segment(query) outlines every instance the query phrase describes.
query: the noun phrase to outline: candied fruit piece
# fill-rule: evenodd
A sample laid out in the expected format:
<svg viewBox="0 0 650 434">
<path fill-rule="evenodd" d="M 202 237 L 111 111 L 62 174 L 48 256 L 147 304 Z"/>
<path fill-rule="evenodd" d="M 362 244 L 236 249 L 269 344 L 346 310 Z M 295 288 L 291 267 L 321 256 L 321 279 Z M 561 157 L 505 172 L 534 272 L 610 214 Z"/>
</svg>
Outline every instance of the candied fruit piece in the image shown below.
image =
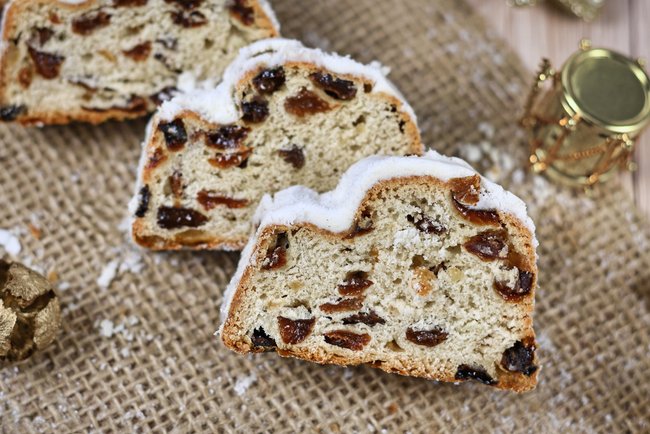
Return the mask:
<svg viewBox="0 0 650 434">
<path fill-rule="evenodd" d="M 251 130 L 247 127 L 236 125 L 227 125 L 221 127 L 214 131 L 210 132 L 206 135 L 206 146 L 216 148 L 222 150 L 235 149 L 241 146 L 243 141 L 245 140 Z"/>
<path fill-rule="evenodd" d="M 212 158 L 208 159 L 208 161 L 212 166 L 224 169 L 237 166 L 238 167 L 244 167 L 248 159 L 252 152 L 251 148 L 240 152 L 223 154 L 219 154 Z"/>
<path fill-rule="evenodd" d="M 46 79 L 53 79 L 59 76 L 61 66 L 65 59 L 63 56 L 52 54 L 39 51 L 30 46 L 29 45 L 28 51 L 31 58 L 34 63 L 36 71 L 39 75 Z"/>
<path fill-rule="evenodd" d="M 333 77 L 331 74 L 322 72 L 317 72 L 310 74 L 310 80 L 317 86 L 324 90 L 326 94 L 335 99 L 347 101 L 351 100 L 356 96 L 357 90 L 354 82 Z"/>
<path fill-rule="evenodd" d="M 287 112 L 298 117 L 304 117 L 308 115 L 313 115 L 317 113 L 326 112 L 332 108 L 329 104 L 315 93 L 303 87 L 295 96 L 289 97 L 285 100 L 284 107 Z"/>
<path fill-rule="evenodd" d="M 527 376 L 531 375 L 539 368 L 534 364 L 535 353 L 536 347 L 532 338 L 528 338 L 523 341 L 518 341 L 511 347 L 505 350 L 502 357 L 501 364 L 506 371 L 515 372 L 520 372 Z"/>
<path fill-rule="evenodd" d="M 349 298 L 347 299 L 343 299 L 335 303 L 325 303 L 319 306 L 320 310 L 326 313 L 330 313 L 350 311 L 357 311 L 362 308 L 363 304 L 363 298 Z"/>
<path fill-rule="evenodd" d="M 152 169 L 158 166 L 167 159 L 167 156 L 164 151 L 160 148 L 156 148 L 153 153 L 149 156 L 146 167 L 148 169 Z"/>
<path fill-rule="evenodd" d="M 173 23 L 177 25 L 181 26 L 185 28 L 192 28 L 199 27 L 205 25 L 208 21 L 204 14 L 200 12 L 196 11 L 173 11 L 171 14 Z"/>
<path fill-rule="evenodd" d="M 123 51 L 124 55 L 132 59 L 137 62 L 141 62 L 146 60 L 149 56 L 152 49 L 152 45 L 150 41 L 148 41 L 143 43 L 139 44 L 128 50 Z"/>
<path fill-rule="evenodd" d="M 72 20 L 72 30 L 74 33 L 86 36 L 110 24 L 111 15 L 103 11 L 97 11 L 84 14 Z"/>
<path fill-rule="evenodd" d="M 276 243 L 268 250 L 265 258 L 263 261 L 261 268 L 264 270 L 270 270 L 277 269 L 282 267 L 287 264 L 286 252 L 289 244 L 288 239 L 286 233 L 280 233 L 277 238 Z"/>
<path fill-rule="evenodd" d="M 277 317 L 280 335 L 282 340 L 285 344 L 298 344 L 304 341 L 312 332 L 315 322 L 315 318 L 292 320 L 282 316 Z"/>
<path fill-rule="evenodd" d="M 346 296 L 358 296 L 362 295 L 365 290 L 373 284 L 373 282 L 367 279 L 368 275 L 366 272 L 360 271 L 353 272 L 347 273 L 345 280 L 340 284 L 338 286 L 338 290 L 341 295 Z"/>
<path fill-rule="evenodd" d="M 438 345 L 446 340 L 449 334 L 441 328 L 436 326 L 428 330 L 416 330 L 411 327 L 407 328 L 406 333 L 406 339 L 411 342 L 420 345 L 429 347 L 433 347 Z"/>
<path fill-rule="evenodd" d="M 302 149 L 294 144 L 290 148 L 286 149 L 281 149 L 277 151 L 279 156 L 286 162 L 291 165 L 296 169 L 301 169 L 305 164 L 305 157 Z"/>
<path fill-rule="evenodd" d="M 518 269 L 518 274 L 513 288 L 508 282 L 496 281 L 495 279 L 494 286 L 495 290 L 507 301 L 519 301 L 531 293 L 533 278 L 533 273 Z"/>
<path fill-rule="evenodd" d="M 481 368 L 477 368 L 470 366 L 466 364 L 462 364 L 458 366 L 457 371 L 455 375 L 455 380 L 475 380 L 487 385 L 494 385 L 498 383 L 497 380 L 493 379 L 485 370 Z"/>
<path fill-rule="evenodd" d="M 345 330 L 336 330 L 330 332 L 324 333 L 324 339 L 326 343 L 336 346 L 352 350 L 353 351 L 361 351 L 371 340 L 371 336 L 367 334 L 359 334 Z"/>
<path fill-rule="evenodd" d="M 470 238 L 464 243 L 464 247 L 471 253 L 486 261 L 490 261 L 498 259 L 506 259 L 509 251 L 507 233 L 501 229 L 496 231 L 484 231 Z"/>
<path fill-rule="evenodd" d="M 242 118 L 245 122 L 252 123 L 260 123 L 267 119 L 269 115 L 269 110 L 267 101 L 259 97 L 256 97 L 249 101 L 243 102 L 242 101 L 241 108 L 243 114 Z"/>
<path fill-rule="evenodd" d="M 271 94 L 277 91 L 285 84 L 286 80 L 284 69 L 281 67 L 270 69 L 266 69 L 260 72 L 257 76 L 253 78 L 252 83 L 257 91 L 262 94 Z"/>
<path fill-rule="evenodd" d="M 481 179 L 479 175 L 476 175 L 467 177 L 451 179 L 449 182 L 454 198 L 463 205 L 474 205 L 478 203 L 480 196 Z"/>
<path fill-rule="evenodd" d="M 143 218 L 148 210 L 149 202 L 151 197 L 151 193 L 148 185 L 144 185 L 139 191 L 139 202 L 137 210 L 135 212 L 135 216 L 139 218 Z"/>
<path fill-rule="evenodd" d="M 8 122 L 13 121 L 19 116 L 25 112 L 26 112 L 26 106 L 22 105 L 12 105 L 0 107 L 0 120 Z"/>
<path fill-rule="evenodd" d="M 182 119 L 178 118 L 168 123 L 159 123 L 158 128 L 164 135 L 165 141 L 169 150 L 174 151 L 179 151 L 183 148 L 188 139 L 187 133 Z"/>
<path fill-rule="evenodd" d="M 463 217 L 467 220 L 475 224 L 482 225 L 499 225 L 500 223 L 498 212 L 494 210 L 480 210 L 472 209 L 464 205 L 455 198 L 452 193 L 452 201 L 456 209 L 460 214 Z"/>
<path fill-rule="evenodd" d="M 197 211 L 189 208 L 161 206 L 158 210 L 157 217 L 157 222 L 159 226 L 165 229 L 175 229 L 185 227 L 200 227 L 208 221 L 208 217 Z"/>
<path fill-rule="evenodd" d="M 259 328 L 254 329 L 251 339 L 252 342 L 255 347 L 259 347 L 268 348 L 276 347 L 276 343 L 274 339 L 270 337 L 262 327 L 257 327 Z"/>
<path fill-rule="evenodd" d="M 420 217 L 415 217 L 411 215 L 407 215 L 407 220 L 411 223 L 420 231 L 424 233 L 431 234 L 440 235 L 446 232 L 446 227 L 438 222 L 425 215 L 421 215 Z"/>
<path fill-rule="evenodd" d="M 255 21 L 255 17 L 254 8 L 247 6 L 246 0 L 234 0 L 233 4 L 229 8 L 231 15 L 243 24 L 247 26 L 253 25 Z"/>
<path fill-rule="evenodd" d="M 356 324 L 361 323 L 365 324 L 371 327 L 377 324 L 384 324 L 387 322 L 373 311 L 372 310 L 368 312 L 360 312 L 346 317 L 342 319 L 343 324 L 348 325 L 352 325 Z"/>
<path fill-rule="evenodd" d="M 211 210 L 219 205 L 224 205 L 228 208 L 242 208 L 248 205 L 249 201 L 245 199 L 236 199 L 213 191 L 203 190 L 198 193 L 197 197 L 197 201 L 207 210 Z"/>
</svg>

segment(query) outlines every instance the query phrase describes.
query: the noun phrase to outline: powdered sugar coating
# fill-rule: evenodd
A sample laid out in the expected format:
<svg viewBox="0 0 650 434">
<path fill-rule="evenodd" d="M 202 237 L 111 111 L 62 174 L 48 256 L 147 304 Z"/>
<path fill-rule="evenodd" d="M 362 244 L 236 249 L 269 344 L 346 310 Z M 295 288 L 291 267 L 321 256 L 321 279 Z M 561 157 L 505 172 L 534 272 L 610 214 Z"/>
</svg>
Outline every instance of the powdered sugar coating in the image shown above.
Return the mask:
<svg viewBox="0 0 650 434">
<path fill-rule="evenodd" d="M 222 81 L 217 87 L 210 89 L 198 88 L 179 95 L 163 103 L 158 112 L 159 119 L 168 121 L 172 120 L 184 111 L 191 111 L 197 113 L 207 121 L 219 124 L 229 124 L 237 121 L 241 117 L 234 99 L 236 86 L 247 72 L 263 67 L 272 68 L 291 62 L 301 62 L 313 64 L 336 74 L 347 74 L 362 77 L 374 83 L 372 93 L 384 93 L 398 98 L 402 104 L 402 109 L 415 121 L 416 117 L 413 110 L 397 89 L 383 74 L 381 65 L 376 61 L 369 65 L 364 65 L 347 57 L 326 53 L 319 49 L 307 48 L 298 41 L 280 38 L 272 38 L 259 41 L 241 49 L 237 58 L 225 70 Z"/>
<path fill-rule="evenodd" d="M 430 149 L 423 157 L 374 156 L 366 158 L 351 166 L 343 175 L 336 188 L 329 192 L 321 194 L 302 186 L 293 186 L 278 192 L 273 197 L 265 195 L 257 209 L 254 219 L 255 225 L 259 224 L 256 235 L 251 238 L 242 253 L 236 273 L 227 287 L 221 309 L 222 327 L 227 315 L 232 298 L 247 265 L 257 260 L 251 257 L 257 236 L 267 227 L 273 225 L 290 225 L 305 221 L 330 232 L 344 232 L 352 226 L 356 212 L 367 193 L 378 182 L 396 178 L 419 176 L 429 176 L 445 181 L 455 178 L 473 176 L 479 174 L 461 158 L 446 157 Z M 530 231 L 535 248 L 538 244 L 535 235 L 535 225 L 528 215 L 525 203 L 518 197 L 485 178 L 481 177 L 480 201 L 471 209 L 496 210 L 512 215 Z"/>
</svg>

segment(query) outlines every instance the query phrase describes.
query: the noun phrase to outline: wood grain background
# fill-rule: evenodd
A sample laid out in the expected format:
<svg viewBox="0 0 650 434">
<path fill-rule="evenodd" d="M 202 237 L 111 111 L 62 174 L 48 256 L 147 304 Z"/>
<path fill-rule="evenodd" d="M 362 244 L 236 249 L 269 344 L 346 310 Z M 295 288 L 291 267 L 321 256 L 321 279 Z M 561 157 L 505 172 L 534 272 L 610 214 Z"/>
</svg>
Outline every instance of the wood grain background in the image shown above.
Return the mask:
<svg viewBox="0 0 650 434">
<path fill-rule="evenodd" d="M 559 68 L 562 64 L 577 48 L 581 38 L 590 38 L 593 46 L 610 48 L 633 57 L 642 57 L 650 60 L 650 0 L 607 0 L 600 16 L 591 23 L 586 23 L 543 2 L 537 6 L 525 8 L 515 8 L 508 6 L 506 0 L 468 0 L 514 48 L 531 71 L 531 81 L 542 57 L 550 58 L 554 67 Z M 642 135 L 637 144 L 636 152 L 637 172 L 621 174 L 622 181 L 646 216 L 650 216 L 650 128 Z"/>
</svg>

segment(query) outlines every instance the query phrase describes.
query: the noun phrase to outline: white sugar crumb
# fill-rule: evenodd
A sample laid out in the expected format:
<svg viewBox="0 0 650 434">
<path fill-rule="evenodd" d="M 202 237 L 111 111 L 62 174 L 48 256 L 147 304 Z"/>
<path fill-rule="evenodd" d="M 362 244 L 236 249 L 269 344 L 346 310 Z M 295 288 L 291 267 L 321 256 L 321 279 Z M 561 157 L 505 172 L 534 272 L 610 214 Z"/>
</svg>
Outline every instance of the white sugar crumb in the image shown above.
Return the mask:
<svg viewBox="0 0 650 434">
<path fill-rule="evenodd" d="M 244 395 L 248 389 L 257 379 L 256 374 L 252 373 L 251 375 L 237 378 L 234 389 L 238 396 Z"/>
<path fill-rule="evenodd" d="M 459 149 L 461 157 L 472 163 L 478 163 L 481 159 L 483 155 L 482 151 L 477 145 L 471 144 L 462 144 Z"/>
<path fill-rule="evenodd" d="M 111 261 L 103 267 L 99 277 L 97 278 L 96 282 L 99 287 L 103 289 L 107 289 L 117 274 L 118 266 L 120 265 L 119 261 L 115 259 Z"/>
<path fill-rule="evenodd" d="M 21 252 L 22 248 L 18 237 L 9 231 L 4 229 L 0 229 L 0 245 L 9 255 L 13 256 L 17 256 Z"/>
<path fill-rule="evenodd" d="M 490 124 L 485 122 L 481 122 L 478 126 L 478 130 L 488 139 L 492 139 L 493 138 L 495 133 L 495 129 L 493 125 Z"/>
<path fill-rule="evenodd" d="M 113 336 L 114 329 L 114 325 L 112 321 L 106 319 L 101 321 L 99 326 L 100 330 L 100 334 L 101 336 L 109 338 Z"/>
</svg>

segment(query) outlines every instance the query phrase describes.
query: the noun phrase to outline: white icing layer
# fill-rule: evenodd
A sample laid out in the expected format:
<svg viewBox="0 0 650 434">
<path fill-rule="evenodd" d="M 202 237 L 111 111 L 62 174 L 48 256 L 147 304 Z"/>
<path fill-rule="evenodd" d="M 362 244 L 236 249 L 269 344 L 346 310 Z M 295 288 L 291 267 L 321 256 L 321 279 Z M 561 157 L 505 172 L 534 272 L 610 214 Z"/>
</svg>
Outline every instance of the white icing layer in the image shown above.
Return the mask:
<svg viewBox="0 0 650 434">
<path fill-rule="evenodd" d="M 185 110 L 196 112 L 207 121 L 219 124 L 228 124 L 238 121 L 240 114 L 234 99 L 235 87 L 247 72 L 261 68 L 274 68 L 290 62 L 303 62 L 313 64 L 336 74 L 348 74 L 365 78 L 374 83 L 372 92 L 388 94 L 399 99 L 403 105 L 402 109 L 415 120 L 416 118 L 413 110 L 397 89 L 383 74 L 381 65 L 377 62 L 367 65 L 356 62 L 350 58 L 324 52 L 320 50 L 305 47 L 299 41 L 279 38 L 273 38 L 259 41 L 241 49 L 238 56 L 226 69 L 221 82 L 217 87 L 209 89 L 197 88 L 181 94 L 162 104 L 158 111 L 160 119 L 168 121 L 172 120 Z M 182 85 L 187 89 L 187 79 Z"/>
<path fill-rule="evenodd" d="M 301 186 L 293 186 L 276 193 L 273 197 L 265 195 L 257 209 L 254 219 L 259 226 L 242 253 L 237 270 L 225 292 L 221 311 L 222 327 L 237 286 L 247 266 L 256 259 L 252 257 L 253 248 L 258 236 L 267 227 L 273 225 L 290 225 L 298 223 L 309 223 L 332 232 L 344 232 L 352 226 L 355 214 L 368 191 L 378 182 L 390 179 L 415 176 L 429 176 L 445 181 L 454 178 L 471 176 L 479 174 L 462 159 L 443 156 L 431 149 L 422 157 L 395 157 L 375 156 L 364 159 L 351 166 L 343 175 L 336 189 L 320 195 L 311 189 Z M 538 244 L 535 235 L 535 225 L 528 215 L 525 203 L 515 195 L 505 190 L 500 186 L 482 177 L 481 185 L 480 200 L 472 209 L 496 210 L 512 215 L 530 230 L 535 248 Z"/>
</svg>

